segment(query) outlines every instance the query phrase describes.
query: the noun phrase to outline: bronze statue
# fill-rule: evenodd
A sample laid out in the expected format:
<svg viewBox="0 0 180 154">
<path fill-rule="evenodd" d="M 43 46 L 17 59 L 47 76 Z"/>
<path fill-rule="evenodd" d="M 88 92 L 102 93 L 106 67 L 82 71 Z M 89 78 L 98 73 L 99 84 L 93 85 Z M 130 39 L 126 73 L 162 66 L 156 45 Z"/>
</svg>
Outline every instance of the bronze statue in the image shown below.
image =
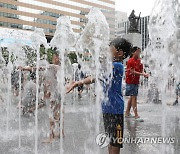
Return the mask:
<svg viewBox="0 0 180 154">
<path fill-rule="evenodd" d="M 130 25 L 128 31 L 130 33 L 139 33 L 138 27 L 140 18 L 140 14 L 141 14 L 140 12 L 139 17 L 135 15 L 135 11 L 133 10 L 130 15 L 128 19 L 129 19 Z"/>
</svg>

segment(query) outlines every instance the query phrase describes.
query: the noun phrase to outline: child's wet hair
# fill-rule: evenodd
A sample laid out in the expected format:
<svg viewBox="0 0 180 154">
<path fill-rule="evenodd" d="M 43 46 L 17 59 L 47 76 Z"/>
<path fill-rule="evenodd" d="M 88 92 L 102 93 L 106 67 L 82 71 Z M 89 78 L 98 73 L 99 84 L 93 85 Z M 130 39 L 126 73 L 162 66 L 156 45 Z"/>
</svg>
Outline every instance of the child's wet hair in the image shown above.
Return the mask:
<svg viewBox="0 0 180 154">
<path fill-rule="evenodd" d="M 136 46 L 132 48 L 131 53 L 133 53 L 139 49 L 140 49 L 140 48 Z"/>
<path fill-rule="evenodd" d="M 136 52 L 139 48 L 140 50 L 140 48 L 136 46 L 131 49 L 130 59 L 132 57 L 134 52 Z"/>
<path fill-rule="evenodd" d="M 47 52 L 47 61 L 51 64 L 52 64 L 52 60 L 54 55 L 57 56 L 59 56 L 59 52 L 58 52 L 57 48 L 49 48 Z"/>
<path fill-rule="evenodd" d="M 56 46 L 52 51 L 52 55 L 55 55 L 59 56 L 59 51 L 58 53 Z"/>
<path fill-rule="evenodd" d="M 118 51 L 122 50 L 123 52 L 123 59 L 125 59 L 131 54 L 132 44 L 130 42 L 123 38 L 117 37 L 119 38 L 117 38 L 112 41 L 111 41 L 109 45 L 112 46 L 114 46 L 116 49 Z"/>
</svg>

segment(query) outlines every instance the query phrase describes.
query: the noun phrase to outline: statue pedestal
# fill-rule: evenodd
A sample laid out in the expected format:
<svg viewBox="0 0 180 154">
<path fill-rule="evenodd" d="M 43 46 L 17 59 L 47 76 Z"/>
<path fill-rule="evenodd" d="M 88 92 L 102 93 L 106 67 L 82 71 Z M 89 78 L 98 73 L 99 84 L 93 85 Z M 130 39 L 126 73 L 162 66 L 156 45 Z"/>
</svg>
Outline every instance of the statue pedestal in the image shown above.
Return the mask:
<svg viewBox="0 0 180 154">
<path fill-rule="evenodd" d="M 122 37 L 126 39 L 131 43 L 132 43 L 133 46 L 137 46 L 142 49 L 142 35 L 139 33 L 130 33 L 125 35 Z"/>
</svg>

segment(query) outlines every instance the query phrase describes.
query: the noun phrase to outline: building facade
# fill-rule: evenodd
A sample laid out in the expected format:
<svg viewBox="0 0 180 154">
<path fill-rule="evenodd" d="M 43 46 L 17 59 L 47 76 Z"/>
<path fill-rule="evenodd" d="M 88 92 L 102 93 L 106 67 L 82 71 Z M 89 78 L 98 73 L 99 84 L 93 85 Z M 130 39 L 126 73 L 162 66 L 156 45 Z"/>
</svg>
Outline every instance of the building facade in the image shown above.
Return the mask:
<svg viewBox="0 0 180 154">
<path fill-rule="evenodd" d="M 149 35 L 148 26 L 150 17 L 148 16 L 144 17 L 141 17 L 140 21 L 139 22 L 139 32 L 141 33 L 142 37 L 142 50 L 144 50 L 147 46 L 149 42 Z M 122 37 L 124 35 L 128 33 L 129 23 L 129 21 L 124 22 L 118 23 L 118 26 L 116 30 L 116 35 Z"/>
<path fill-rule="evenodd" d="M 115 34 L 115 0 L 59 0 L 0 0 L 0 27 L 4 27 L 16 29 L 29 30 L 34 30 L 36 26 L 39 28 L 43 28 L 46 35 L 48 39 L 52 38 L 56 28 L 56 21 L 59 16 L 69 16 L 72 24 L 73 30 L 76 33 L 80 33 L 84 27 L 87 22 L 86 16 L 91 8 L 94 7 L 99 8 L 105 16 L 109 25 L 110 29 L 110 38 L 114 38 Z"/>
<path fill-rule="evenodd" d="M 119 11 L 116 11 L 115 14 L 115 36 L 118 36 L 122 34 L 120 33 L 125 33 L 123 23 L 129 20 L 128 19 L 127 13 Z"/>
</svg>

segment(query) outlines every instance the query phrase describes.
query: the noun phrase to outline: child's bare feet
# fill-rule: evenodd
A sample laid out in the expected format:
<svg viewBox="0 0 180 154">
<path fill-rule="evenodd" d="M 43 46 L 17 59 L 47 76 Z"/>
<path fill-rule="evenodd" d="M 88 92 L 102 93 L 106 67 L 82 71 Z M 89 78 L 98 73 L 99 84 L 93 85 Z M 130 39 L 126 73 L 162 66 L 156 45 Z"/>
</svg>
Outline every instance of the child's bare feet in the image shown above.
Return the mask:
<svg viewBox="0 0 180 154">
<path fill-rule="evenodd" d="M 60 138 L 60 133 L 56 133 L 58 134 L 54 133 L 54 138 Z M 65 137 L 64 132 L 63 130 L 62 134 L 63 138 Z"/>
<path fill-rule="evenodd" d="M 60 138 L 60 133 L 52 133 L 54 134 L 42 141 L 42 143 L 52 143 L 56 138 Z M 65 137 L 64 132 L 65 131 L 62 132 L 63 138 Z"/>
<path fill-rule="evenodd" d="M 59 133 L 55 134 L 57 133 L 54 133 L 54 138 L 60 138 L 60 134 Z"/>
<path fill-rule="evenodd" d="M 18 102 L 17 109 L 21 108 L 25 108 L 24 107 L 23 105 L 19 105 L 21 104 L 19 103 Z"/>
<path fill-rule="evenodd" d="M 53 137 L 50 137 L 46 138 L 46 139 L 41 142 L 43 143 L 51 143 L 55 140 L 54 139 Z"/>
</svg>

